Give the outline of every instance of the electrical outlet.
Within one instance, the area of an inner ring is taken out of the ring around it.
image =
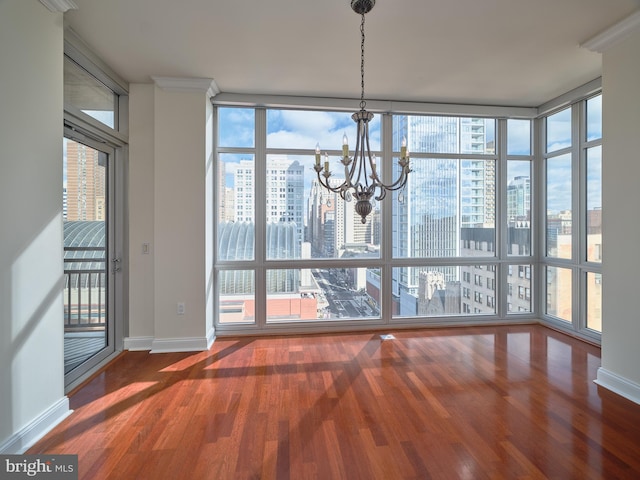
[[[185,313],[185,303],[183,302],[178,302],[177,305],[177,314],[180,315],[184,315]]]

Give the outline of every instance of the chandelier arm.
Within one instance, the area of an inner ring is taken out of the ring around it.
[[[374,185],[379,188],[384,186],[384,185],[378,175],[376,166],[372,157],[371,152],[369,137],[368,126],[368,122],[366,125],[366,134],[365,138],[366,144],[366,149],[368,160],[370,166],[372,171],[370,177],[373,181]]]
[[[382,201],[385,198],[388,191],[389,190],[384,189],[380,189],[380,194],[374,198],[378,201]]]
[[[405,186],[406,180],[408,178],[408,174],[412,170],[408,170],[404,168],[396,181],[390,184],[385,184],[379,181],[379,185],[383,190],[395,191],[400,189]]]
[[[355,188],[355,185],[357,185],[359,177],[359,171],[357,176],[353,176],[357,173],[356,172],[359,167],[358,154],[358,145],[356,140],[356,151],[355,149],[354,154],[349,170],[347,179],[350,187]],[[357,181],[354,183],[354,179]]]
[[[346,165],[344,166],[345,180],[342,184],[348,187],[346,188],[350,188],[352,187],[351,182],[351,174],[349,170],[350,166]],[[352,170],[354,166],[352,164],[351,168]]]
[[[320,172],[321,171],[316,171],[317,173],[318,180],[321,186],[333,192],[334,193],[340,193],[341,188],[344,184],[346,182],[344,182],[340,185],[337,187],[332,187],[329,185],[328,178],[326,175],[324,181]]]
[[[365,187],[367,183],[366,180],[366,166],[362,160],[363,154],[362,155],[363,141],[362,143],[363,131],[362,120],[358,120],[357,125],[357,132],[356,145],[354,153],[354,164],[353,168],[351,172],[351,178],[354,179],[355,177],[355,185],[362,186],[363,167],[364,169]],[[354,178],[353,174],[356,173],[357,168],[357,174]]]
[[[404,186],[406,182],[407,177],[411,170],[410,170],[408,162],[403,164],[399,163],[402,168],[399,176],[396,181],[390,184],[386,184],[382,182],[378,175],[376,171],[373,172],[375,175],[374,179],[377,183],[379,187],[383,192],[387,190],[392,191],[398,190]],[[369,137],[367,135],[367,148],[370,153],[369,141]],[[386,192],[382,197],[386,196]]]

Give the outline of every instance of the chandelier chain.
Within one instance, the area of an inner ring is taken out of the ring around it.
[[[346,202],[356,199],[355,210],[364,225],[367,221],[367,217],[373,210],[375,202],[383,200],[389,192],[404,189],[408,175],[411,171],[406,143],[406,139],[403,139],[398,164],[401,170],[396,180],[391,183],[383,183],[377,169],[375,155],[370,152],[369,131],[369,122],[374,118],[374,114],[366,110],[364,70],[365,64],[365,15],[375,4],[375,0],[351,0],[351,7],[356,13],[361,15],[360,29],[361,33],[361,86],[360,111],[354,113],[351,117],[356,124],[356,143],[353,158],[349,154],[348,139],[345,132],[343,139],[341,164],[344,169],[345,180],[337,178],[335,183],[330,181],[332,174],[329,168],[329,155],[325,152],[324,166],[321,162],[320,145],[316,145],[314,169],[317,175],[318,184],[339,197]]]
[[[364,91],[365,87],[364,78],[364,62],[365,62],[364,58],[365,38],[365,15],[366,14],[362,13],[361,26],[360,25],[361,37],[361,97],[360,106],[361,110],[365,109],[366,105],[366,101],[364,99]]]

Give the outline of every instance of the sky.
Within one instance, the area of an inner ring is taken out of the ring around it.
[[[267,148],[308,149],[314,150],[318,144],[323,152],[327,150],[340,150],[342,146],[343,134],[347,135],[352,150],[355,146],[356,134],[356,123],[352,120],[350,112],[330,112],[287,110],[277,110],[269,109],[267,117]],[[219,145],[223,147],[244,147],[253,148],[255,143],[254,130],[255,121],[252,109],[220,108],[220,138]],[[372,150],[380,150],[380,116],[376,115],[370,124],[370,140]]]
[[[345,133],[348,137],[350,152],[355,149],[356,125],[351,118],[351,112],[333,112],[267,109],[267,148],[314,150],[318,144],[323,155],[326,150],[332,151],[330,158],[331,170],[336,174],[341,171],[338,153],[342,146],[342,138]],[[254,131],[255,125],[254,110],[250,108],[220,108],[220,147],[254,148],[255,143]],[[547,182],[547,211],[571,210],[572,167],[570,157],[561,156],[548,160]],[[547,118],[546,147],[547,152],[554,152],[571,146],[572,123],[571,109],[567,108]],[[531,155],[531,124],[530,120],[508,119],[507,155]],[[599,187],[601,179],[601,149],[597,148],[589,151],[587,166],[588,178],[588,208],[601,207],[601,192]],[[587,101],[587,138],[596,139],[601,137],[601,95]],[[370,125],[371,150],[380,150],[380,115],[375,115]],[[252,157],[247,154],[225,154],[224,159],[227,164],[227,186],[233,186],[233,168],[231,163]],[[529,163],[521,161],[510,161],[508,173],[510,178],[517,175],[530,175]],[[313,155],[294,157],[308,166],[310,176],[305,178],[305,184],[309,185],[315,174],[312,168]],[[489,121],[487,125],[487,138],[495,138],[495,122]]]
[[[557,212],[561,210],[571,210],[572,166],[569,153],[548,159],[547,180],[547,211]],[[571,146],[572,123],[571,108],[567,108],[548,117],[546,127],[546,149],[549,154]],[[602,168],[601,147],[594,147],[587,150],[587,209],[601,208],[602,204],[601,195],[601,172]],[[586,140],[594,140],[602,137],[602,98],[600,95],[587,100]]]

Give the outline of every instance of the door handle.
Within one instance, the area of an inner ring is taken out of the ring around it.
[[[112,269],[112,273],[114,274],[120,271],[121,271],[121,259],[117,257],[112,259],[112,264],[113,262]]]

